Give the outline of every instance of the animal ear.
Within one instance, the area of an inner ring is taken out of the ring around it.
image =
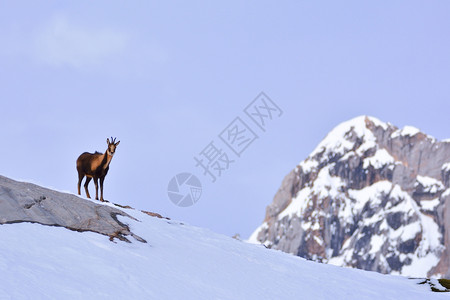
[[[115,142],[115,146],[118,146],[120,142],[119,140],[116,144]]]
[[[109,138],[107,138],[107,139],[107,143],[109,146],[110,142]]]

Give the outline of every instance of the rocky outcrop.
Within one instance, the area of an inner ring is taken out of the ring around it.
[[[412,127],[398,128],[388,123],[384,123],[374,118],[362,116],[341,124],[331,131],[310,155],[286,176],[272,203],[267,208],[264,223],[255,231],[249,240],[262,243],[269,247],[317,261],[381,272],[411,276],[450,275],[449,255],[450,249],[450,214],[450,142],[440,142]]]
[[[109,236],[110,240],[117,239],[129,242],[127,237],[130,236],[141,242],[146,242],[144,239],[134,234],[127,225],[119,221],[117,216],[122,216],[134,219],[133,217],[123,211],[110,206],[79,198],[71,194],[63,193],[41,187],[37,185],[29,183],[15,181],[0,175],[0,224],[8,224],[25,222],[38,223],[44,225],[64,227],[76,231],[90,231]]]

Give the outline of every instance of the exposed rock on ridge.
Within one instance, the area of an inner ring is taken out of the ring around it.
[[[0,175],[0,224],[8,224],[24,222],[38,223],[43,225],[58,226],[77,231],[90,231],[109,236],[111,240],[117,238],[123,241],[129,241],[127,236],[132,236],[137,240],[141,242],[146,242],[144,239],[134,234],[127,225],[121,222],[117,218],[118,215],[134,219],[134,218],[123,211],[109,206],[82,199],[71,194],[63,193],[41,187],[37,185],[29,183],[15,181]]]

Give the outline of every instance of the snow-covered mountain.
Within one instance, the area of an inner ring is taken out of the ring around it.
[[[340,124],[332,130],[310,155],[285,177],[273,201],[267,208],[264,222],[250,237],[251,242],[258,243],[312,260],[336,265],[407,276],[450,276],[450,231],[445,229],[450,226],[450,141],[439,141],[413,127],[408,126],[401,129],[372,117],[362,116]]]
[[[30,184],[15,181],[2,177],[0,181],[0,264],[0,299],[227,299],[381,299],[446,299],[448,294],[432,293],[430,286],[436,289],[445,289],[437,280],[428,280],[426,284],[418,284],[425,281],[316,263],[278,251],[240,241],[199,228],[162,218],[156,218],[147,213],[79,198],[70,194],[57,192]]]

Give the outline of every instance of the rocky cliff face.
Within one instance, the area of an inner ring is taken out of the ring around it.
[[[58,192],[29,183],[15,181],[0,175],[0,225],[7,224],[26,222],[38,223],[44,225],[64,227],[71,230],[78,231],[89,231],[94,232],[108,236],[112,242],[116,238],[123,241],[129,241],[127,237],[131,236],[142,243],[147,241],[131,232],[128,226],[117,219],[118,215],[134,219],[127,213],[110,205],[103,204],[79,198],[71,194]]]
[[[399,128],[370,117],[362,116],[346,122],[333,129],[311,154],[286,176],[273,201],[267,208],[264,222],[251,236],[250,241],[264,243],[267,247],[277,249],[316,261],[380,272],[410,276],[428,276],[435,275],[450,276],[450,229],[450,191],[450,142],[440,142],[412,127]]]

